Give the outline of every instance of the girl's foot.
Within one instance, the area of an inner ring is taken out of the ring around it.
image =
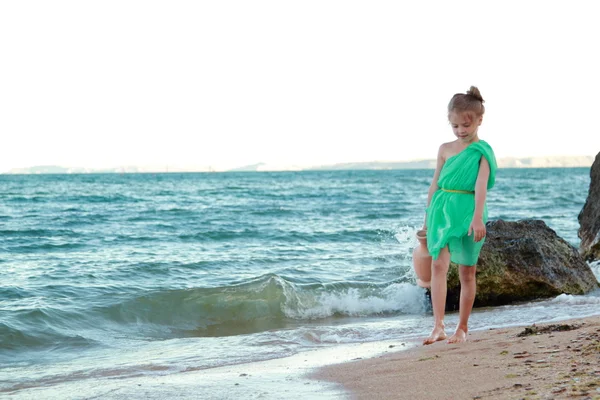
[[[425,288],[427,289],[431,287],[431,282],[429,281],[424,281],[420,279],[417,278],[416,281],[417,285],[423,288]]]
[[[466,342],[467,335],[466,331],[460,328],[457,328],[454,334],[448,339],[447,343],[451,344],[456,343],[462,343]]]
[[[428,338],[424,339],[423,343],[424,345],[428,345],[436,342],[439,341],[445,340],[447,337],[444,330],[444,326],[440,326],[442,327],[434,327],[431,334]]]

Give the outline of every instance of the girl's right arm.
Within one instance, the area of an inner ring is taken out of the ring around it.
[[[442,168],[445,162],[444,151],[444,143],[439,148],[437,157],[436,168],[432,180],[432,182],[429,188],[427,201],[426,208],[428,208],[434,193],[439,189],[438,182],[439,176]],[[423,225],[423,229],[426,230],[427,228],[426,222],[427,220],[427,215],[425,215],[425,220]]]

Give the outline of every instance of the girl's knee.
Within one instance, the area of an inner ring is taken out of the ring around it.
[[[459,277],[461,282],[467,282],[472,281],[476,279],[476,267],[474,266],[460,266],[459,269]]]
[[[445,261],[438,260],[434,260],[432,264],[432,273],[441,273],[445,274],[447,273],[449,268],[449,264],[444,262]]]

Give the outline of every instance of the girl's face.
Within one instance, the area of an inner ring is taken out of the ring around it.
[[[478,127],[481,125],[483,116],[477,116],[472,113],[466,112],[451,112],[449,115],[449,121],[452,128],[453,132],[460,142],[469,144],[478,139]]]

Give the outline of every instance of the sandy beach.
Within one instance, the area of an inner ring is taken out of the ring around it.
[[[467,343],[451,345],[441,341],[429,346],[418,345],[405,351],[392,353],[371,359],[363,359],[322,368],[313,376],[316,380],[339,383],[350,393],[350,398],[363,399],[554,399],[573,398],[600,399],[600,315],[587,318],[525,326],[470,332]]]

